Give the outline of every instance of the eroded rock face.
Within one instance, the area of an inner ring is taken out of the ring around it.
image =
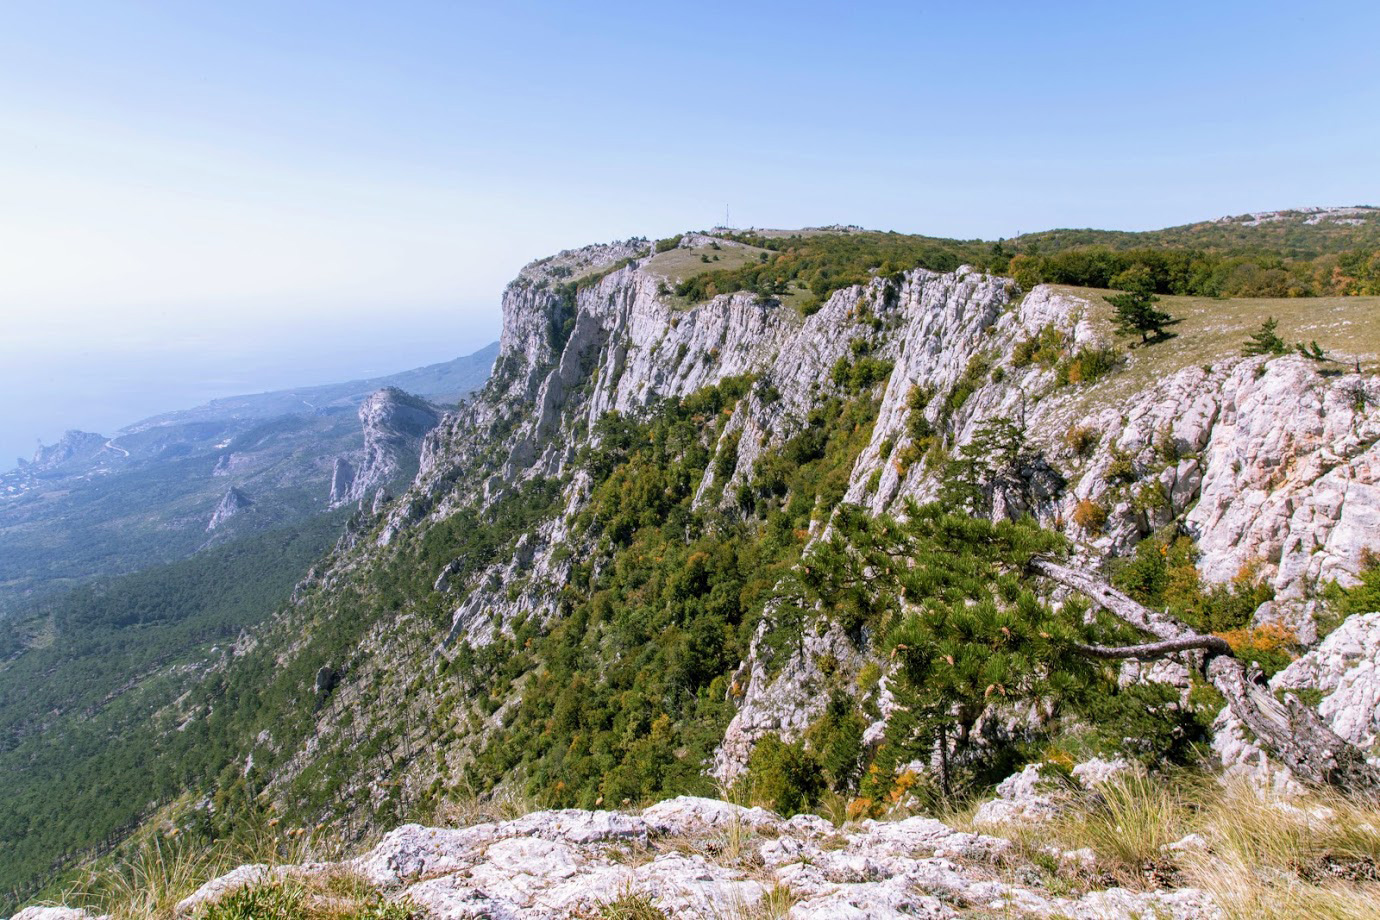
[[[766,811],[703,798],[682,797],[657,804],[638,815],[570,810],[535,813],[516,820],[448,830],[408,824],[388,834],[372,851],[346,865],[395,899],[406,898],[434,920],[466,918],[563,918],[580,911],[591,911],[622,896],[643,896],[672,918],[734,916],[770,898],[789,898],[791,918],[954,918],[976,909],[1048,917],[1207,920],[1221,915],[1205,894],[1195,890],[1133,892],[1115,888],[1070,898],[1006,881],[998,863],[1013,847],[1003,838],[957,831],[933,819],[918,817],[890,823],[869,821],[839,829],[817,816],[803,815],[786,820]],[[263,867],[247,867],[204,887],[178,909],[182,916],[242,885],[246,878],[267,878]],[[331,867],[299,867],[279,871],[310,874]]]
[[[245,492],[237,487],[231,487],[227,491],[213,512],[206,528],[208,532],[214,531],[232,518],[252,507],[253,502]]]
[[[381,488],[394,481],[417,459],[423,439],[441,420],[442,410],[393,386],[372,393],[360,406],[359,415],[364,437],[364,448],[357,456],[337,458],[334,465],[329,503],[332,508],[354,503],[365,507]]]

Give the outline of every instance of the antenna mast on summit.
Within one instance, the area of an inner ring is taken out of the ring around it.
[[[725,206],[725,212],[724,227],[727,229],[731,228],[729,212],[729,207],[727,203]]]

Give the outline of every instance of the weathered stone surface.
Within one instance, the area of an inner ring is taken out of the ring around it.
[[[981,804],[974,815],[974,823],[980,826],[996,826],[1015,823],[1040,823],[1058,815],[1062,809],[1054,796],[1049,794],[1041,774],[1042,764],[1028,764],[1021,772],[1010,776],[996,787],[997,797]]]
[[[769,812],[702,798],[682,797],[655,805],[639,815],[568,810],[535,813],[516,820],[448,830],[408,825],[388,834],[370,853],[348,865],[395,898],[407,898],[433,920],[468,918],[564,918],[631,894],[647,898],[671,918],[734,916],[753,909],[763,898],[788,896],[791,918],[951,918],[972,910],[1003,911],[1043,917],[1216,919],[1220,914],[1203,893],[1192,890],[1134,892],[1118,889],[1091,892],[1076,899],[1057,897],[1036,887],[1009,884],[1000,868],[1013,846],[1002,838],[957,831],[934,819],[915,817],[895,822],[867,821],[840,829],[813,815],[784,820]],[[203,888],[195,903],[202,904],[273,875],[262,866],[246,867]],[[316,865],[275,870],[294,873],[329,871]]]
[[[27,908],[14,915],[10,920],[105,920],[105,917],[98,918],[84,910],[54,906],[52,907],[33,907]]]

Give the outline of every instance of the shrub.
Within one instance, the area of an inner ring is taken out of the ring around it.
[[[804,748],[803,743],[785,744],[777,735],[768,735],[759,741],[749,759],[747,779],[750,797],[755,801],[762,801],[784,817],[803,812],[817,801],[824,788],[821,765],[818,759]]]
[[[1120,354],[1116,349],[1108,347],[1085,347],[1059,362],[1056,372],[1056,382],[1060,385],[1090,384],[1112,372],[1119,365],[1121,358]]]
[[[1101,534],[1109,517],[1105,508],[1099,503],[1091,499],[1083,499],[1078,502],[1074,509],[1072,516],[1074,523],[1082,529],[1092,534]]]
[[[1099,437],[1098,431],[1091,426],[1074,424],[1070,426],[1065,435],[1065,441],[1078,457],[1087,457],[1098,443]]]
[[[1112,459],[1107,468],[1105,475],[1107,481],[1112,484],[1125,484],[1136,481],[1137,473],[1134,461],[1130,454],[1113,444],[1110,449]]]
[[[1335,581],[1331,582],[1324,590],[1324,596],[1338,616],[1338,622],[1353,614],[1380,611],[1380,555],[1370,549],[1363,552],[1361,570],[1358,574],[1359,584],[1348,588]]]
[[[849,393],[857,393],[869,390],[887,379],[893,369],[893,362],[863,354],[855,360],[850,362],[847,356],[840,357],[831,370],[831,380]]]
[[[1277,623],[1270,623],[1257,628],[1242,628],[1219,633],[1230,645],[1238,658],[1256,663],[1268,678],[1288,666],[1297,657],[1295,651],[1298,647],[1297,638],[1291,631]]]
[[[1259,578],[1254,567],[1245,565],[1229,585],[1204,585],[1196,567],[1197,550],[1190,537],[1169,535],[1141,541],[1131,559],[1120,564],[1113,574],[1112,583],[1143,604],[1157,608],[1168,608],[1170,612],[1200,631],[1219,632],[1245,628],[1260,605],[1273,597],[1273,589]]]
[[[857,710],[855,699],[846,693],[834,692],[824,712],[806,734],[834,792],[850,792],[856,788],[863,750],[861,742],[866,723]]]
[[[1135,510],[1148,515],[1170,506],[1170,498],[1167,490],[1161,481],[1156,479],[1142,485],[1137,491],[1132,503]]]
[[[1013,349],[1011,362],[1013,367],[1022,368],[1035,363],[1047,368],[1053,367],[1064,356],[1067,345],[1067,337],[1052,324],[1046,324],[1033,335],[1017,342]]]
[[[239,889],[216,902],[197,915],[197,920],[418,920],[421,915],[407,903],[385,902],[380,893],[366,888],[352,879],[326,879],[319,882],[278,881],[263,885]]]
[[[961,408],[987,377],[990,369],[990,362],[986,355],[978,354],[971,357],[962,375],[945,399],[942,416],[946,422]]]

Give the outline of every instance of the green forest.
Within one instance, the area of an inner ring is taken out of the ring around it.
[[[997,242],[965,241],[875,231],[849,230],[790,234],[726,233],[723,238],[768,250],[759,263],[723,271],[708,269],[677,284],[674,294],[695,302],[733,291],[750,291],[769,298],[799,291],[798,307],[807,314],[818,308],[833,291],[916,267],[948,272],[964,264],[1013,278],[1023,287],[1049,283],[1098,288],[1121,288],[1128,277],[1148,271],[1155,293],[1220,297],[1295,297],[1380,294],[1380,222],[1369,220],[1358,226],[1308,225],[1295,220],[1249,227],[1230,222],[1214,222],[1142,233],[1084,230],[1055,230]]]
[[[46,601],[7,632],[0,665],[0,791],[0,892],[23,892],[27,884],[106,848],[158,805],[181,794],[187,774],[154,756],[162,729],[150,717],[203,677],[209,665],[224,661],[241,631],[258,623],[286,600],[293,585],[338,536],[345,517],[338,514],[320,516],[304,525],[254,535],[204,551],[187,559],[78,589]],[[22,648],[13,638],[24,636],[36,643]]]

